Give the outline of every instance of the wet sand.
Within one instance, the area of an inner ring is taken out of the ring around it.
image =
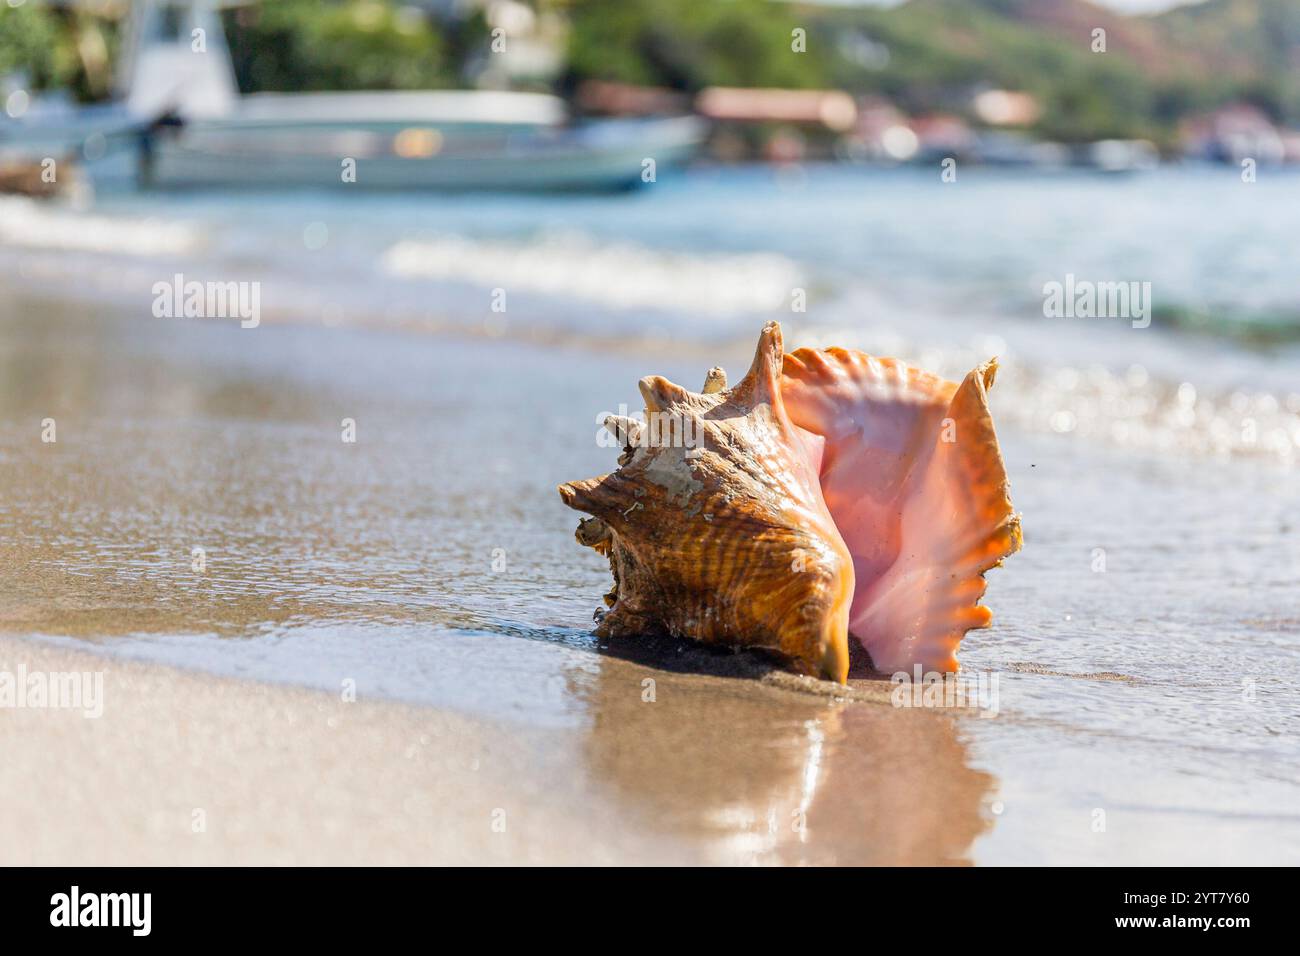
[[[2,862],[566,862],[861,863],[1286,861],[1300,844],[1290,773],[1297,617],[1290,590],[1296,558],[1293,474],[1132,459],[1005,433],[1016,503],[1026,512],[1027,550],[989,580],[997,626],[963,645],[964,666],[1001,674],[998,718],[888,707],[880,681],[858,676],[848,696],[790,682],[753,657],[704,654],[676,642],[600,645],[588,631],[609,570],[571,539],[575,520],[553,491],[558,482],[609,470],[614,452],[595,443],[602,413],[639,405],[636,378],[652,371],[692,384],[716,361],[741,369],[746,353],[641,357],[559,345],[543,347],[311,325],[257,328],[114,312],[0,298],[0,668],[105,670],[105,713],[95,720],[56,710],[0,710],[6,772],[0,780]],[[1091,569],[1096,546],[1108,550],[1111,573]],[[192,833],[193,810],[206,811],[207,832]],[[57,442],[41,442],[44,419],[56,422]],[[357,442],[342,441],[344,418],[356,422]]]
[[[10,638],[0,638],[0,664],[11,673],[103,673],[103,715],[90,718],[73,709],[8,708],[0,722],[6,769],[0,780],[0,865],[249,864],[953,863],[964,861],[971,839],[986,826],[982,808],[991,778],[964,767],[962,749],[949,718],[931,714],[907,715],[875,702],[828,706],[815,698],[745,680],[677,675],[609,659],[591,725],[581,733],[519,726],[450,712],[188,672]],[[656,700],[646,701],[642,675],[656,675]],[[850,741],[865,735],[879,742],[871,751],[859,751]]]

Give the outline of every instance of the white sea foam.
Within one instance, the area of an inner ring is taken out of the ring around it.
[[[397,242],[383,256],[383,266],[390,274],[401,277],[464,281],[487,286],[581,299],[616,308],[654,308],[720,315],[775,309],[789,302],[794,289],[803,287],[805,280],[797,264],[778,254],[708,255],[674,253],[652,250],[628,242],[602,243],[580,235],[564,233],[526,242],[472,239],[455,235]]]
[[[182,221],[137,217],[85,214],[71,207],[42,205],[23,197],[0,198],[0,243],[13,247],[74,252],[105,253],[143,257],[197,250],[201,245],[202,235],[196,225]]]

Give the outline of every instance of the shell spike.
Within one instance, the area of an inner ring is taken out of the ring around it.
[[[658,375],[644,377],[639,381],[638,386],[644,401],[647,413],[663,412],[687,402],[690,396],[688,390]]]
[[[619,499],[617,490],[611,488],[615,474],[564,483],[558,486],[558,491],[564,503],[569,507],[608,521],[617,509]]]
[[[642,438],[644,427],[640,421],[629,417],[616,415],[608,415],[603,422],[603,427],[624,447],[637,445]]]
[[[735,390],[746,394],[751,404],[769,403],[774,411],[783,408],[781,382],[784,353],[781,328],[779,322],[771,321],[762,328],[751,367]]]

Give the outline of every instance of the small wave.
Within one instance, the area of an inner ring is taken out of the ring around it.
[[[450,280],[580,299],[619,309],[651,308],[723,315],[772,310],[789,301],[792,290],[804,286],[803,274],[794,262],[778,254],[709,255],[670,253],[623,242],[601,244],[577,234],[559,234],[527,242],[472,239],[455,235],[397,242],[383,256],[383,267],[389,274],[406,278]]]
[[[40,205],[31,200],[9,197],[0,200],[0,243],[14,247],[72,252],[107,253],[140,257],[194,251],[201,246],[202,236],[197,227],[189,223],[152,218],[122,217],[85,214],[72,207]]]

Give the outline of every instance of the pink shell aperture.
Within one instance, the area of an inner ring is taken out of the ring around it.
[[[836,348],[824,350],[801,349],[785,357],[782,391],[792,422],[825,439],[819,480],[827,506],[853,559],[856,585],[849,617],[849,632],[865,646],[878,670],[892,672],[920,665],[927,670],[956,671],[955,651],[966,630],[989,626],[992,612],[978,603],[985,591],[984,573],[1021,547],[1019,519],[1012,511],[1008,483],[989,411],[987,392],[995,377],[996,363],[992,361],[974,370],[958,385],[897,361]]]

